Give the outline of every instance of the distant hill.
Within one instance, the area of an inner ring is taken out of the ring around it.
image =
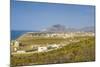
[[[58,24],[54,25],[52,25],[52,26],[42,30],[42,31],[47,32],[75,32],[79,31],[84,32],[94,32],[95,31],[95,27],[94,26],[86,27],[78,29],[74,28],[66,28],[66,26]]]
[[[95,32],[95,27],[93,26],[89,26],[91,27],[85,27],[80,29],[80,31],[89,32]]]
[[[57,25],[52,25],[52,26],[45,29],[44,31],[49,32],[61,32],[66,31],[66,27],[64,25],[56,24]]]

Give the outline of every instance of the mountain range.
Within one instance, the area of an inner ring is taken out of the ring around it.
[[[90,26],[81,28],[76,29],[78,28],[67,28],[66,26],[59,24],[55,24],[57,25],[52,25],[52,26],[42,30],[44,32],[79,32],[77,31],[84,32],[95,32],[95,27],[94,26]]]

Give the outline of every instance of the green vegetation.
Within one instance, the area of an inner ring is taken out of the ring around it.
[[[11,65],[13,66],[28,65],[41,64],[45,64],[60,63],[64,63],[79,62],[84,62],[91,61],[95,61],[95,37],[90,36],[92,37],[85,36],[87,37],[76,37],[72,39],[75,40],[81,40],[78,42],[73,42],[67,45],[62,48],[59,48],[59,49],[47,52],[36,53],[24,54],[19,54],[11,55]],[[67,39],[66,40],[67,42]]]
[[[21,43],[26,45],[29,44],[27,45],[36,44],[43,44],[41,45],[45,44],[43,45],[49,44],[58,43],[58,45],[61,41],[62,42],[66,40],[63,38],[45,38],[41,37],[43,38],[39,37],[34,37],[32,38],[28,38],[20,39],[19,42],[21,42]]]

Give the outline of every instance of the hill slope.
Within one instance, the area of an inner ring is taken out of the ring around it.
[[[15,66],[18,65],[16,66],[23,65],[29,65],[40,64],[44,64],[59,63],[66,63],[77,62],[81,62],[94,61],[95,59],[95,41],[94,39],[96,38],[92,37],[86,37],[80,38],[82,37],[78,37],[76,38],[81,40],[79,41],[81,42],[71,43],[68,45],[64,47],[53,51],[38,53],[27,54],[23,54],[11,55],[11,64]]]

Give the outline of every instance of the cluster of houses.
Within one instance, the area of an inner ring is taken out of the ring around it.
[[[92,32],[28,32],[26,33],[19,38],[23,37],[21,38],[26,37],[58,37],[65,38],[79,36],[94,36],[94,33]]]
[[[25,46],[20,43],[20,42],[16,40],[12,40],[11,43],[11,52],[20,53],[33,52],[45,52],[50,50],[54,50],[55,49],[60,48],[66,44],[50,44],[43,46],[42,46],[38,44],[36,45],[37,44],[30,45],[32,46],[26,45]],[[69,32],[65,33],[67,32],[60,32],[56,33],[52,32],[54,33],[42,32],[29,32],[21,36],[22,38],[25,37],[61,37],[65,38],[77,36],[94,36],[94,33],[90,32],[74,32],[76,33],[72,32],[67,33]],[[26,49],[27,48],[29,49]]]
[[[61,47],[65,45],[63,44],[64,45],[56,44],[51,44],[43,46],[37,45],[33,45],[29,46],[32,47],[28,49],[30,50],[20,49],[19,50],[20,46],[20,43],[19,42],[15,40],[16,41],[12,41],[11,44],[11,52],[16,53],[20,53],[33,52],[45,52],[59,48],[61,48]]]

